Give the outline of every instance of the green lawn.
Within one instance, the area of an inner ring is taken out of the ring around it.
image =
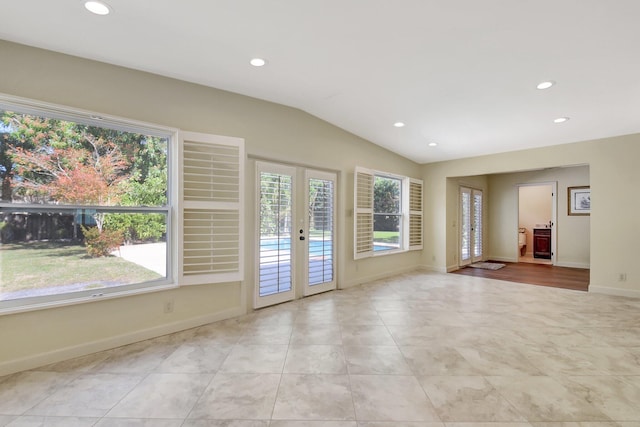
[[[374,231],[373,235],[375,242],[390,243],[398,243],[400,234],[398,231]]]
[[[115,256],[96,258],[89,258],[85,246],[60,243],[46,242],[35,242],[22,244],[0,244],[0,293],[11,292],[32,289],[37,289],[76,284],[82,284],[83,289],[102,288],[108,285],[122,285],[142,282],[157,279],[162,277],[154,272]]]

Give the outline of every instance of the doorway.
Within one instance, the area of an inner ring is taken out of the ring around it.
[[[257,232],[256,283],[254,307],[259,308],[292,300],[300,296],[307,296],[336,289],[335,236],[336,173],[260,161],[256,163],[257,191]]]
[[[518,262],[555,265],[557,240],[556,239],[556,210],[557,182],[546,182],[545,183],[527,184],[518,185]]]

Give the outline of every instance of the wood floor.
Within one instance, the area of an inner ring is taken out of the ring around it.
[[[472,276],[483,277],[514,282],[584,291],[588,291],[590,269],[585,269],[571,268],[528,263],[512,263],[502,262],[506,266],[498,270],[491,270],[469,267],[464,267],[451,273]]]

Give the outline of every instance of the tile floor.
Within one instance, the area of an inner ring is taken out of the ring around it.
[[[336,291],[266,309],[242,317],[0,378],[0,426],[199,427],[553,427],[640,426],[640,300],[621,298],[465,276],[430,273],[413,273],[342,291]]]

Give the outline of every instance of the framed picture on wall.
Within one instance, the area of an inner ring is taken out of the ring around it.
[[[582,215],[590,215],[591,207],[590,192],[590,186],[578,186],[574,187],[568,187],[567,191],[568,197],[568,215],[573,215],[577,216]]]

